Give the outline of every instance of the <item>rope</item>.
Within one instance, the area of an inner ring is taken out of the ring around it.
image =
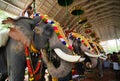
[[[36,14],[36,9],[35,0],[33,3],[34,14]]]
[[[66,8],[66,21],[68,21],[69,14],[68,16],[68,10],[67,1],[65,0]],[[72,26],[68,25],[68,29],[72,28],[70,27]]]

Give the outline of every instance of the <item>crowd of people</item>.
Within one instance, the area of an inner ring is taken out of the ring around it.
[[[111,69],[115,72],[116,76],[116,78],[120,79],[119,75],[120,77],[120,50],[119,52],[115,52],[107,54],[108,58],[104,61],[104,68],[107,69]]]

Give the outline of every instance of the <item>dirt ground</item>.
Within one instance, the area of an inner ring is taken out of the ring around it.
[[[111,69],[106,69],[104,70],[104,74],[103,78],[98,78],[96,73],[94,72],[89,72],[91,73],[88,72],[84,74],[86,74],[86,78],[84,79],[80,79],[80,81],[120,81],[120,76],[116,77],[116,75],[115,71],[114,71]]]

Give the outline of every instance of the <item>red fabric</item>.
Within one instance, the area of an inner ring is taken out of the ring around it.
[[[73,69],[72,71],[72,75],[76,75],[77,73],[77,71]]]

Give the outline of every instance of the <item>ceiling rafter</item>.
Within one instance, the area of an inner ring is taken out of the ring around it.
[[[37,11],[39,11],[40,10],[42,5],[43,5],[46,0],[41,0],[39,7],[38,6]]]
[[[65,31],[68,27],[72,27],[70,29],[76,28],[74,29],[79,33],[85,34],[84,32],[84,28],[76,22],[80,21],[79,20],[78,15],[77,17],[72,15],[70,12],[71,9],[75,6],[79,6],[84,9],[85,13],[80,17],[85,17],[89,20],[87,22],[91,24],[92,24],[92,28],[97,32],[101,39],[102,40],[104,40],[113,39],[111,38],[115,36],[111,34],[109,35],[110,32],[113,33],[112,28],[114,26],[119,27],[120,23],[119,24],[120,20],[120,1],[118,0],[108,0],[110,1],[102,0],[74,0],[73,4],[72,4],[67,7],[60,6],[57,2],[57,0],[37,0],[36,4],[37,12],[41,12],[44,16],[45,13],[47,15],[54,20],[58,21]],[[0,0],[0,4],[2,3],[3,3],[0,7],[0,9],[2,9],[10,13],[12,13],[16,15],[18,15],[18,13],[20,13],[28,2],[27,1],[19,0]],[[17,3],[21,2],[20,3],[20,4]],[[4,3],[6,5],[3,5]],[[31,1],[33,0],[29,0]],[[24,6],[21,6],[22,5]],[[110,28],[112,29],[109,29]],[[106,31],[108,32],[105,32]],[[118,31],[117,32],[118,34]]]
[[[19,10],[20,11],[22,11],[22,9],[10,3],[3,0],[0,1],[8,5],[9,6],[11,6]]]
[[[110,7],[114,7],[113,6],[109,6],[108,5],[112,4],[112,2],[108,3],[103,6],[103,5],[99,7],[94,7],[86,10],[86,13],[92,13],[99,10],[99,12],[102,12],[100,11],[105,10],[109,8]],[[108,6],[107,8],[106,6],[107,6]]]
[[[71,22],[72,17],[74,20],[74,18],[75,17],[72,16],[68,17],[68,19],[64,22],[64,26],[65,26],[69,25],[72,21]]]
[[[62,6],[61,9],[60,7],[58,11],[57,11],[53,17],[54,19],[58,14],[58,12],[59,14],[62,9]]]
[[[51,4],[54,5],[45,13],[49,14],[51,10],[55,7],[56,3],[53,3],[55,4]]]
[[[78,20],[79,17],[77,15],[71,22],[67,24],[69,28],[72,24],[74,24],[76,20]]]
[[[99,16],[95,19],[90,19],[94,22],[95,21],[103,20],[101,19],[107,19],[105,18],[109,19],[110,17],[114,18],[116,16],[120,18],[118,15],[112,14],[104,14],[100,16]]]
[[[109,9],[106,10],[105,8],[105,11],[102,11],[106,13],[96,14],[91,14],[87,15],[87,19],[88,18],[91,20],[93,20],[105,15],[111,14],[112,13],[117,14],[117,12],[119,16],[120,11],[116,10],[115,10],[112,8],[110,8],[114,10],[109,11]],[[96,16],[96,18],[93,17]],[[96,13],[97,13],[97,12],[96,11]]]

